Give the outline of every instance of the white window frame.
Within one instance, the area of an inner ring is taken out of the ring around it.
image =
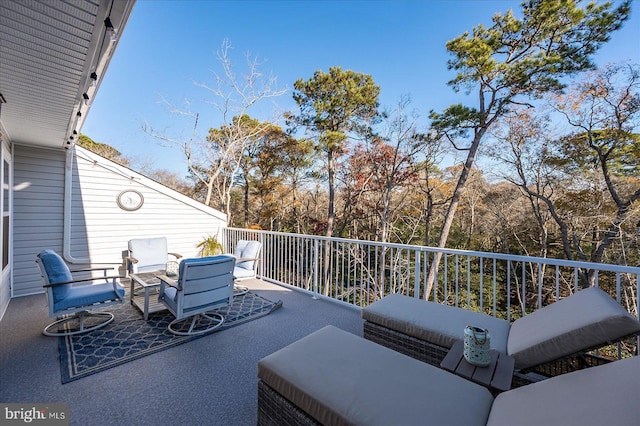
[[[12,259],[12,237],[13,197],[13,163],[11,153],[5,142],[1,142],[0,154],[0,180],[2,184],[0,199],[0,211],[2,218],[0,225],[0,268],[2,268],[0,272],[3,284],[7,282],[11,283]],[[3,224],[6,216],[9,220],[8,233],[8,264],[3,269],[1,263],[4,255],[4,250],[3,243],[5,236],[3,235],[4,231]],[[8,209],[5,205],[4,192],[6,187],[9,191],[8,196]],[[4,182],[5,174],[5,169],[8,165],[8,182]],[[11,297],[13,297],[13,286],[11,286]]]

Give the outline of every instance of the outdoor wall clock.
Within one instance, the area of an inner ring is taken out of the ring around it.
[[[117,199],[117,203],[120,208],[127,211],[134,211],[138,209],[142,206],[144,202],[144,198],[142,194],[138,191],[134,190],[124,190],[118,194]]]

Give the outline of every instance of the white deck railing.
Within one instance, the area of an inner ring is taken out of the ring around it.
[[[316,297],[328,297],[360,308],[391,293],[399,293],[418,298],[425,298],[425,286],[429,269],[437,252],[442,253],[442,260],[437,271],[434,287],[426,299],[486,313],[509,320],[523,316],[589,285],[600,287],[618,301],[637,318],[640,281],[640,267],[636,267],[492,253],[386,243],[276,232],[228,228],[224,232],[224,245],[231,250],[239,239],[259,240],[263,247],[258,272],[262,278],[308,291]]]
[[[245,229],[225,228],[223,236],[225,248],[231,252],[239,239],[258,240],[263,244],[257,273],[263,279],[309,292],[315,298],[325,298],[354,307],[361,308],[392,293],[397,293],[456,306],[512,321],[588,286],[596,286],[607,292],[639,320],[640,278],[640,267],[625,266],[544,258],[397,244]],[[621,357],[636,354],[640,343],[640,336],[629,345],[619,344],[607,355]],[[425,291],[429,269],[437,253],[442,253],[442,259],[437,270],[432,291],[425,297]]]

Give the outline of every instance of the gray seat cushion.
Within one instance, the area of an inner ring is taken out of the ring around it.
[[[331,326],[328,326],[260,360],[258,366],[258,377],[283,396],[322,424],[341,425],[419,425],[427,424],[485,425],[493,399],[487,389],[445,371],[406,356]]]
[[[507,321],[476,312],[422,300],[398,294],[392,294],[362,309],[362,317],[366,320],[382,326],[449,349],[456,340],[463,340],[465,326],[472,325],[489,330],[491,348],[503,353],[507,353],[507,343],[510,325]]]
[[[573,295],[517,320],[512,324],[507,343],[507,353],[516,359],[516,368],[522,369],[553,360],[604,344],[633,333],[640,333],[640,323],[616,301],[600,289],[593,287],[579,291]]]
[[[491,426],[514,425],[524,426],[583,425],[638,425],[640,421],[640,358],[638,356],[562,375],[500,394],[494,401],[487,424]]]

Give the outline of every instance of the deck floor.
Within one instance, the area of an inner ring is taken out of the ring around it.
[[[79,380],[61,385],[57,338],[42,336],[41,331],[50,322],[44,294],[13,299],[0,324],[0,403],[70,403],[70,425],[255,425],[257,417],[257,363],[259,359],[329,324],[362,336],[362,321],[358,310],[324,300],[315,300],[306,294],[259,280],[243,281],[252,291],[274,301],[283,300],[282,308],[263,318],[154,354]]]

